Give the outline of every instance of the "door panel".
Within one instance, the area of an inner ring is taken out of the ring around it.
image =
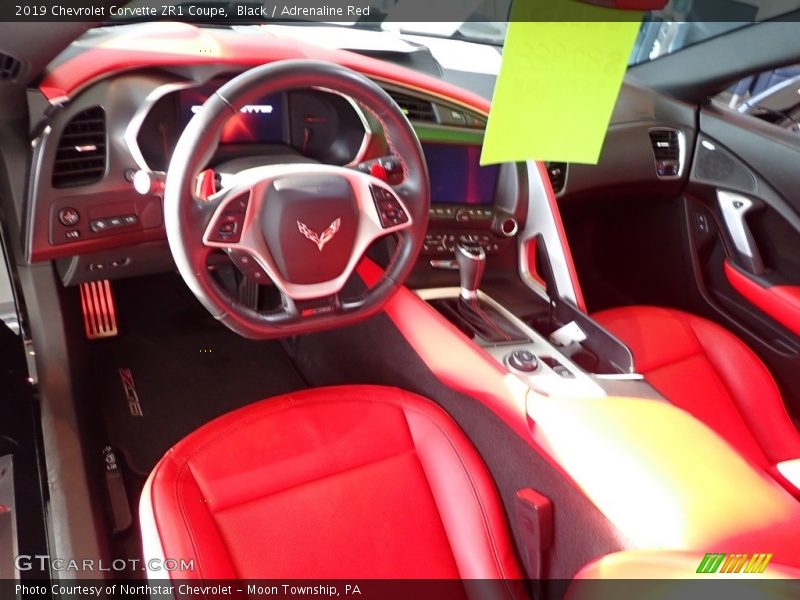
[[[794,333],[800,336],[800,286],[786,285],[772,285],[769,281],[755,277],[726,259],[724,267],[727,280],[737,292],[762,311],[786,327]]]
[[[700,134],[692,176],[693,183],[705,187],[704,196],[712,189],[716,197],[714,211],[718,217],[726,258],[717,267],[723,269],[727,281],[739,294],[741,300],[759,309],[796,334],[800,335],[800,314],[795,315],[793,308],[796,290],[800,288],[800,189],[798,172],[800,165],[800,135],[713,104],[700,112]]]
[[[700,110],[698,136],[689,184],[686,190],[687,223],[697,282],[706,301],[719,319],[759,353],[777,379],[791,412],[800,419],[800,243],[800,135],[716,104],[712,104]]]

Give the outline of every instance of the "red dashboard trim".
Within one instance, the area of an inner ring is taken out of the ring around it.
[[[249,67],[287,59],[313,59],[331,61],[388,83],[397,83],[434,94],[485,113],[489,112],[489,102],[480,96],[435,78],[383,61],[344,50],[331,50],[292,39],[278,37],[268,32],[258,35],[220,30],[202,29],[188,24],[170,23],[153,30],[132,30],[130,34],[100,42],[95,46],[73,46],[73,55],[57,61],[46,72],[39,89],[50,100],[73,97],[88,85],[110,73],[140,68],[181,65],[225,65]]]

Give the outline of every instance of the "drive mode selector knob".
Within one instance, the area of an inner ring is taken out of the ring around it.
[[[506,360],[509,367],[522,372],[535,372],[538,368],[538,359],[533,353],[527,350],[516,350],[509,354]]]

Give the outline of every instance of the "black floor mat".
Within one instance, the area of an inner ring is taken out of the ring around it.
[[[137,473],[146,475],[169,448],[199,426],[226,412],[261,399],[303,388],[304,384],[279,342],[258,342],[244,339],[216,322],[194,298],[180,279],[173,276],[159,276],[121,282],[115,285],[121,333],[119,337],[92,343],[94,363],[91,371],[108,428],[109,443],[122,453],[128,466]],[[131,381],[125,384],[126,374],[120,370],[129,370]]]

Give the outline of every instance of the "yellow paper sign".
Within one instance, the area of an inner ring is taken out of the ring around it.
[[[640,25],[642,14],[625,12],[622,18],[613,21],[611,14],[622,12],[585,5],[568,0],[558,0],[557,5],[574,5],[574,18],[586,14],[585,21],[515,21],[509,24],[501,69],[495,89],[480,164],[536,160],[597,164],[607,129]],[[610,20],[602,22],[594,11],[606,11]]]

